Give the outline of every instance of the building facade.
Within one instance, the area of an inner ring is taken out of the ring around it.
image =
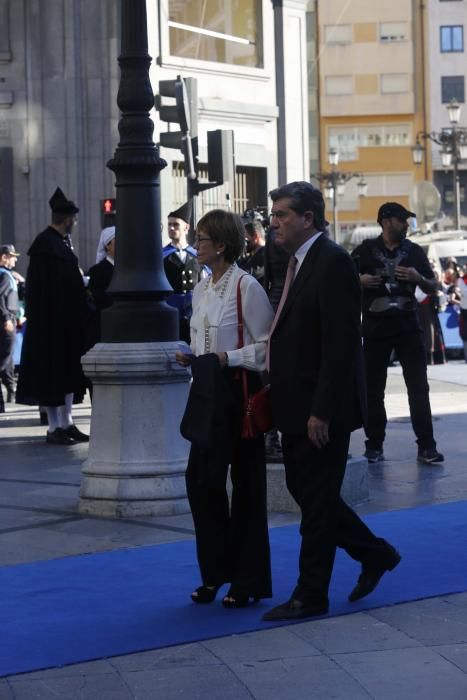
[[[465,28],[467,24],[467,0],[430,0],[427,6],[428,39],[427,43],[428,87],[428,109],[430,116],[430,131],[440,132],[444,129],[449,129],[450,125],[446,108],[451,100],[457,101],[462,107],[459,126],[467,128],[467,109],[465,105],[465,86],[467,69],[465,47]],[[443,227],[453,227],[454,219],[454,201],[453,172],[452,168],[443,169],[441,159],[441,147],[431,142],[426,143],[431,155],[433,174],[433,181],[441,194],[442,210],[445,216],[441,221]],[[467,225],[467,160],[459,163],[461,224]]]
[[[338,197],[341,243],[356,224],[375,224],[377,210],[383,201],[396,200],[408,206],[410,195],[416,182],[424,178],[424,172],[413,165],[411,149],[418,131],[424,128],[423,113],[423,65],[419,39],[422,29],[422,17],[418,2],[374,0],[371,4],[361,0],[343,3],[339,0],[317,0],[319,84],[321,171],[329,171],[328,151],[335,148],[339,155],[338,171],[345,173],[362,173],[368,185],[367,196],[359,198],[357,191],[358,176],[351,178],[345,186],[344,194]]]
[[[57,185],[81,207],[74,245],[84,270],[93,263],[102,220],[101,209],[103,200],[114,196],[114,176],[105,165],[114,153],[118,140],[118,108],[116,103],[119,78],[117,59],[120,47],[120,0],[0,0],[0,242],[12,242],[23,254],[35,236],[51,220],[47,201]],[[226,187],[211,189],[201,197],[199,213],[214,206],[233,207],[237,212],[252,206],[268,207],[267,191],[285,180],[308,178],[309,148],[306,48],[306,0],[210,0],[209,4],[194,0],[147,0],[149,54],[153,57],[151,80],[155,94],[160,80],[171,80],[177,76],[197,78],[200,178],[207,177],[206,131],[221,129],[234,130],[236,179]],[[186,197],[186,180],[181,171],[182,153],[172,149],[160,149],[169,165],[161,172],[162,218]],[[161,126],[154,111],[156,143]],[[26,261],[24,255],[18,268],[24,273]]]

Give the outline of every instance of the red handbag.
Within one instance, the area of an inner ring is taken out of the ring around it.
[[[249,394],[247,376],[247,372],[243,367],[240,371],[241,375],[244,406],[241,435],[242,439],[250,439],[269,431],[273,428],[273,422],[270,392],[270,386],[266,385],[256,392]],[[243,275],[238,281],[237,290],[238,343],[238,348],[242,348],[244,344],[243,331],[243,321],[242,304],[240,286]]]

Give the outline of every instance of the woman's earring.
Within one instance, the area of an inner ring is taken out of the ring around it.
[[[220,251],[217,251],[216,254],[219,255],[220,255]]]

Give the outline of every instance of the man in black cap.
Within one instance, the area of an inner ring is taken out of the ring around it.
[[[0,246],[0,379],[7,390],[7,403],[13,402],[15,396],[14,379],[14,368],[13,357],[16,333],[16,324],[19,310],[18,287],[17,280],[11,272],[15,266],[18,255],[13,244],[5,244]],[[0,413],[6,412],[2,391],[0,386]]]
[[[190,200],[168,215],[168,233],[171,243],[163,248],[164,267],[167,278],[174,292],[167,300],[168,304],[178,309],[179,313],[179,338],[190,344],[190,319],[192,311],[192,290],[201,277],[201,270],[196,259],[197,254],[194,248],[188,245],[187,238],[189,232],[192,209],[192,204]]]
[[[82,401],[86,386],[80,360],[85,348],[84,330],[87,316],[87,307],[85,290],[77,259],[68,244],[79,210],[73,202],[67,199],[58,187],[49,201],[52,212],[52,224],[36,237],[28,252],[30,259],[26,282],[26,329],[23,344],[17,392],[17,402],[29,405],[39,405],[46,408],[49,427],[46,437],[46,443],[67,445],[89,441],[89,437],[81,432],[72,422],[72,403]]]
[[[362,303],[364,351],[368,401],[368,422],[366,428],[366,456],[369,462],[378,462],[384,459],[383,446],[387,419],[384,404],[384,396],[389,362],[393,349],[401,364],[408,394],[411,419],[418,445],[418,463],[431,464],[442,462],[444,458],[437,450],[434,438],[426,366],[426,355],[418,317],[415,290],[417,286],[428,295],[437,291],[438,284],[427,258],[421,247],[406,239],[408,227],[407,219],[416,215],[397,202],[387,202],[379,208],[377,220],[383,230],[379,238],[366,240],[352,252],[352,256],[357,263],[363,295]]]

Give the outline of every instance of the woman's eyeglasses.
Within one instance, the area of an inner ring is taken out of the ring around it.
[[[198,245],[200,243],[204,241],[208,241],[212,242],[212,240],[208,237],[202,237],[196,236],[194,239],[194,245]]]

